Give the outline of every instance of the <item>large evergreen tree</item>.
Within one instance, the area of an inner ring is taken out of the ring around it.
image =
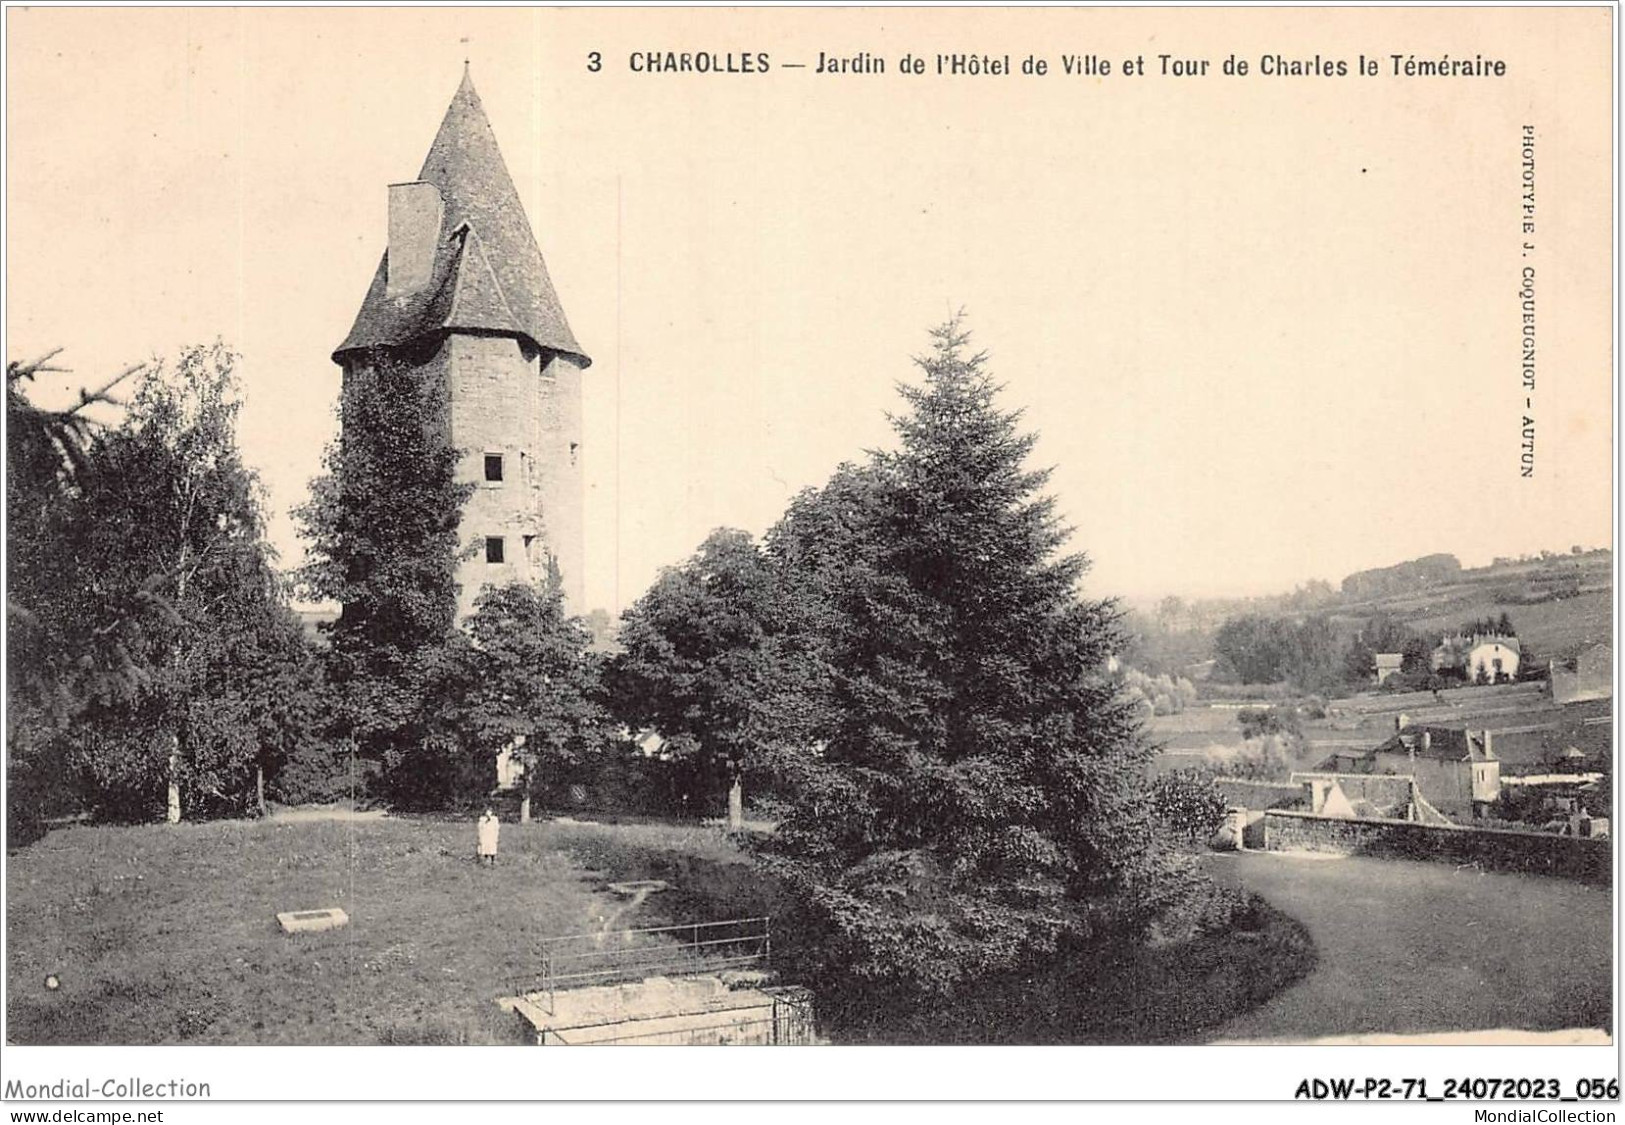
[[[1113,605],[1079,596],[1085,556],[1062,552],[1069,533],[1042,492],[1048,473],[1025,467],[1035,439],[996,404],[997,387],[957,318],[933,331],[934,350],[918,361],[924,382],[900,388],[909,409],[894,420],[900,448],[841,470],[825,489],[801,496],[768,538],[785,618],[817,638],[803,650],[805,673],[786,685],[813,729],[778,759],[791,792],[775,834],[760,846],[821,926],[820,971],[907,994],[950,992],[963,983],[1054,950],[1063,937],[1125,936],[1143,929],[1157,909],[1160,861],[1144,773],[1148,752],[1104,668],[1119,639]]]
[[[14,717],[20,707],[35,725],[59,726],[95,700],[127,696],[141,679],[139,625],[169,609],[151,591],[112,591],[96,583],[100,607],[116,612],[91,614],[78,588],[85,563],[71,551],[72,528],[94,476],[91,460],[106,426],[92,420],[91,407],[118,408],[111,390],[145,369],[132,366],[95,392],[81,391],[78,401],[62,410],[39,407],[29,397],[28,388],[42,374],[62,374],[65,370],[51,364],[56,351],[34,361],[9,363],[7,370],[7,600],[8,696]],[[105,604],[117,594],[133,595],[129,602]]]
[[[111,391],[140,370],[129,368],[95,391],[81,391],[77,401],[59,410],[40,406],[29,395],[39,376],[66,373],[52,362],[60,349],[33,360],[7,364],[6,512],[7,845],[26,843],[44,832],[45,817],[72,809],[74,793],[68,782],[68,728],[94,701],[127,698],[138,689],[145,674],[141,626],[165,618],[171,609],[151,590],[102,591],[95,608],[117,611],[92,617],[79,578],[83,567],[69,547],[71,524],[90,476],[89,462],[100,427],[91,419],[91,407],[116,407]]]

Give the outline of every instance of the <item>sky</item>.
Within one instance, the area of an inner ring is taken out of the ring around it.
[[[1011,408],[1040,436],[1034,454],[1092,566],[1087,592],[1138,598],[1266,593],[1442,550],[1464,561],[1612,542],[1609,12],[1605,9],[940,11],[876,10],[22,9],[7,9],[6,345],[10,360],[60,346],[71,374],[43,398],[192,343],[222,338],[242,355],[241,447],[266,487],[272,540],[289,566],[303,554],[292,518],[335,427],[339,373],[329,356],[352,322],[386,241],[386,185],[414,177],[468,61],[576,336],[594,360],[584,385],[588,605],[620,610],[719,525],[764,532],[794,493],[892,438],[887,418],[932,326],[962,307]],[[1354,59],[1359,55],[1506,59],[1504,78],[1264,77],[1260,57]],[[897,58],[960,51],[1047,59],[1050,75],[902,76]],[[768,54],[767,74],[649,74],[630,69],[639,51]],[[1519,291],[1525,265],[1535,268],[1540,361],[1533,395],[1522,388]],[[1522,125],[1536,128],[1537,231],[1521,230]],[[887,74],[818,75],[817,58],[865,51],[888,61]],[[1110,77],[1060,74],[1063,53],[1117,59]],[[1156,74],[1160,53],[1211,62],[1199,79]],[[1535,476],[1520,476],[1523,418],[1535,416]],[[1229,54],[1254,63],[1249,77],[1222,75]],[[1124,76],[1120,61],[1138,55],[1151,73]]]

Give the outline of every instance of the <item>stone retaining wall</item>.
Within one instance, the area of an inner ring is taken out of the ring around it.
[[[1492,869],[1565,876],[1596,884],[1612,885],[1612,843],[1607,841],[1519,831],[1440,826],[1406,821],[1328,817],[1291,810],[1269,810],[1264,817],[1264,845],[1267,850],[1303,850],[1476,864]]]

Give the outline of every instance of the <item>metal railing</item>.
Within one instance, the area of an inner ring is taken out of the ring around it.
[[[698,1040],[707,1045],[724,1045],[727,1041],[739,1042],[760,1039],[763,1045],[778,1045],[775,1035],[779,1021],[768,1017],[742,1022],[721,1022],[704,1026],[658,1031],[630,1031],[613,1036],[588,1038],[579,1034],[581,1028],[549,1029],[543,1033],[543,1044],[604,1046],[613,1045],[694,1045]]]
[[[770,917],[762,917],[571,935],[543,939],[541,946],[541,992],[547,996],[547,1011],[552,1014],[557,990],[641,979],[655,975],[690,975],[766,965],[771,955]]]

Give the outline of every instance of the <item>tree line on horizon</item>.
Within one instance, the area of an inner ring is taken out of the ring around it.
[[[1463,568],[1455,555],[1437,554],[1352,573],[1336,587],[1323,579],[1312,579],[1283,594],[1193,597],[1170,594],[1131,613],[1135,628],[1168,635],[1212,633],[1227,620],[1249,614],[1298,618],[1308,614],[1382,613],[1381,608],[1363,607],[1354,603],[1402,597],[1448,582],[1493,579],[1498,571],[1521,569],[1519,578],[1491,588],[1489,594],[1499,604],[1535,604],[1579,595],[1583,590],[1581,576],[1589,558],[1612,555],[1610,547],[1590,548],[1575,544],[1565,553],[1546,550],[1519,556],[1497,556],[1484,568]]]

